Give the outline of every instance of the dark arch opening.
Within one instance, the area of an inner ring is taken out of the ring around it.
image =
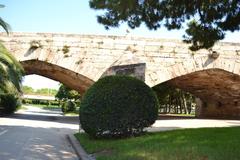
[[[204,70],[198,71],[181,76],[168,81],[167,82],[168,84],[186,91],[191,93],[197,97],[198,97],[205,100],[217,100],[215,101],[224,100],[232,100],[232,102],[236,101],[240,99],[240,75],[235,74],[221,69],[206,69],[208,70]]]
[[[197,103],[198,109],[197,108],[198,117],[219,118],[234,118],[240,119],[240,108],[239,104],[240,100],[240,75],[235,74],[221,69],[208,69],[199,71],[198,71],[181,76],[175,78],[166,82],[167,85],[175,87],[181,89],[190,93],[199,98],[200,98]]]

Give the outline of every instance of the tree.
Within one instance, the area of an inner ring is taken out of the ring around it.
[[[20,104],[19,97],[21,89],[21,83],[22,77],[24,72],[22,67],[18,61],[12,56],[4,46],[4,45],[0,43],[0,114],[5,113],[10,114],[8,113],[13,113]],[[10,27],[0,16],[0,25],[8,34]],[[0,5],[0,8],[5,7],[2,5]]]
[[[9,33],[10,27],[11,26],[7,23],[0,17],[0,26],[8,33]],[[0,8],[4,8],[5,6],[1,4],[0,3]]]
[[[56,89],[46,88],[40,88],[42,89],[37,89],[34,93],[38,95],[44,95],[51,96],[55,96],[56,95],[58,91]]]
[[[73,90],[62,84],[61,85],[58,91],[55,96],[57,99],[62,100],[64,101],[70,99],[71,101],[71,99],[75,100],[79,100],[81,97],[81,96],[77,91]]]
[[[23,93],[26,94],[34,94],[34,89],[31,87],[27,86],[23,86],[22,89]]]
[[[183,114],[181,113],[187,114],[191,114],[192,110],[192,106],[193,107],[195,103],[195,99],[194,96],[189,93],[179,89],[171,86],[167,83],[163,83],[153,87],[153,89],[157,95],[159,102],[160,106],[159,111],[161,113],[170,113],[179,114],[177,113]]]
[[[21,82],[23,74],[23,69],[19,62],[10,54],[4,46],[4,45],[0,43],[0,85],[0,92],[12,92],[20,91],[21,89]],[[8,34],[10,27],[0,16],[0,25]],[[0,8],[6,7],[5,6],[0,4]]]
[[[190,49],[194,51],[203,48],[210,49],[216,41],[224,39],[225,33],[227,31],[233,32],[240,29],[240,0],[128,0],[130,1],[122,0],[90,0],[90,7],[96,10],[103,10],[104,14],[98,16],[98,22],[104,25],[107,29],[110,27],[118,27],[123,22],[127,22],[128,26],[133,29],[140,26],[143,23],[150,29],[156,30],[163,25],[170,30],[183,28],[187,22],[186,34],[183,37],[185,42],[192,44]]]
[[[0,114],[8,114],[13,113],[20,104],[20,100],[19,99],[20,95],[19,93],[21,90],[21,82],[23,73],[23,69],[20,64],[7,50],[0,42]]]
[[[57,98],[60,102],[62,110],[63,113],[72,112],[76,111],[76,106],[78,106],[79,108],[81,101],[81,96],[77,91],[73,90],[62,84],[61,83],[60,87],[55,96],[55,98]],[[74,100],[74,102],[71,101]]]
[[[46,88],[37,89],[36,91],[31,87],[27,86],[23,86],[22,89],[23,93],[26,94],[40,95],[51,96],[55,96],[58,91],[56,89]]]
[[[22,77],[24,72],[22,67],[18,61],[10,54],[4,46],[0,43],[0,92],[11,93],[9,92],[13,93],[21,91],[21,83]]]

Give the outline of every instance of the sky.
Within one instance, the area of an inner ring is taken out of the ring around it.
[[[12,32],[39,32],[62,33],[87,34],[114,35],[119,35],[121,36],[126,35],[126,29],[130,30],[130,34],[133,36],[148,37],[159,38],[182,39],[182,35],[184,34],[184,30],[177,30],[169,31],[164,28],[162,28],[156,31],[149,31],[143,24],[140,28],[133,30],[129,29],[126,24],[122,24],[119,28],[113,28],[109,30],[105,30],[104,26],[97,23],[96,15],[101,14],[101,12],[90,9],[88,2],[88,0],[2,0],[1,4],[5,5],[5,8],[0,8],[0,15],[6,22],[10,24]],[[54,81],[40,76],[34,75],[24,76],[23,85],[27,85],[32,87],[36,89],[43,88],[55,88],[55,89],[59,87],[59,82]],[[233,33],[227,33],[226,37],[223,41],[236,42],[240,42],[240,32],[235,32]]]

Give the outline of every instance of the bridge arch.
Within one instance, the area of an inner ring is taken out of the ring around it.
[[[21,61],[21,63],[25,71],[25,73],[26,75],[35,74],[39,75],[58,81],[75,90],[82,94],[95,82],[93,80],[85,76],[68,69],[64,68],[60,66],[43,61],[37,60],[27,60],[25,61]]]
[[[206,117],[229,118],[240,118],[240,75],[222,69],[214,68],[209,69],[201,70],[186,74],[172,79],[164,83],[168,83],[167,84],[183,90],[189,92],[198,97],[197,101],[197,106],[196,115],[199,117]]]
[[[239,43],[218,43],[210,50],[200,50],[196,52],[190,51],[188,45],[178,40],[144,38],[128,36],[123,37],[113,36],[89,35],[61,34],[57,33],[10,33],[12,35],[0,34],[1,41],[6,47],[23,65],[27,74],[39,74],[61,82],[82,93],[98,79],[106,75],[118,73],[138,74],[140,78],[145,80],[145,83],[151,87],[164,82],[172,83],[180,88],[185,86],[185,90],[189,89],[190,85],[197,87],[205,86],[205,90],[195,88],[195,92],[191,90],[196,95],[210,104],[210,100],[214,101],[220,99],[224,102],[234,102],[234,106],[240,107],[238,101],[239,98],[239,86],[238,81],[240,73],[240,47]],[[193,85],[189,79],[189,85],[181,84],[188,77],[200,76],[209,78],[208,74],[213,74],[212,85],[206,85],[205,82],[210,84],[210,80],[197,82],[198,79],[204,80],[204,78],[195,78]],[[225,103],[214,102],[214,104],[220,104],[224,107]],[[219,85],[221,86],[214,92],[214,88]],[[220,81],[216,84],[216,78]],[[219,91],[226,90],[226,92],[217,92]],[[236,111],[239,116],[240,112]],[[138,64],[133,60],[137,60]],[[225,86],[233,86],[229,88]]]
[[[222,70],[231,73],[235,75],[240,75],[240,56],[234,54],[237,54],[233,52],[233,54],[228,53],[224,56],[224,52],[219,55],[219,57],[215,58],[211,57],[211,54],[208,54],[206,51],[203,53],[195,55],[187,54],[182,57],[177,54],[176,55],[175,57],[171,57],[165,60],[168,62],[164,62],[164,65],[161,65],[161,63],[155,63],[157,64],[154,68],[155,71],[152,71],[149,77],[153,80],[151,84],[151,86],[156,86],[156,85],[170,80],[179,77],[200,71],[207,71],[212,69],[217,70]]]

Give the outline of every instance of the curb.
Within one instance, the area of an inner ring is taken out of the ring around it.
[[[92,157],[86,153],[86,152],[80,144],[78,140],[76,139],[74,135],[69,134],[68,133],[67,138],[75,151],[80,160],[94,160],[96,159]]]

